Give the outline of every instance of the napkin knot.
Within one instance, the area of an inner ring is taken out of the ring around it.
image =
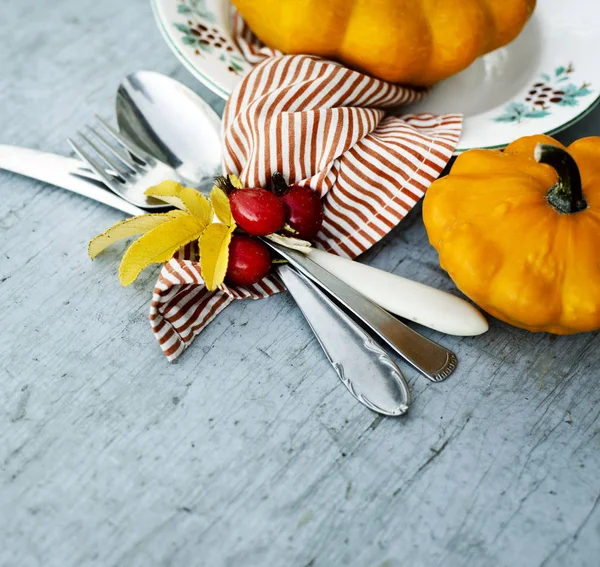
[[[315,244],[324,250],[352,258],[365,251],[394,228],[423,195],[430,184],[437,178],[452,156],[461,132],[462,116],[458,114],[401,113],[402,107],[424,97],[425,92],[384,82],[330,61],[307,55],[283,55],[260,46],[238,19],[233,23],[238,45],[247,59],[257,63],[231,95],[225,108],[223,125],[224,171],[238,175],[246,187],[267,185],[274,171],[280,171],[288,182],[310,187],[323,198],[324,222]],[[195,247],[189,246],[164,267],[155,288],[150,317],[155,336],[169,361],[175,359],[217,314],[235,299],[265,297],[284,289],[278,279],[270,275],[254,286],[232,289],[224,285],[210,293],[203,285]]]

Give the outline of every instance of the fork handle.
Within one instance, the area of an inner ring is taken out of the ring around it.
[[[444,380],[454,371],[457,365],[457,359],[453,352],[421,335],[346,284],[301,252],[287,248],[264,238],[262,240],[303,274],[331,295],[381,338],[405,360],[432,381],[437,382]]]

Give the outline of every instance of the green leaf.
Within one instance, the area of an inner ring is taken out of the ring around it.
[[[578,95],[576,95],[570,94],[572,95],[565,95],[560,102],[557,103],[557,105],[565,107],[573,107],[578,105],[578,100],[574,97]]]
[[[188,14],[192,11],[190,7],[184,4],[179,4],[177,10],[178,13],[181,14]]]
[[[174,25],[176,29],[185,34],[190,34],[190,29],[187,25],[179,23],[175,23]]]
[[[512,103],[508,103],[505,107],[505,112],[513,114],[518,115],[522,114],[527,111],[527,107],[523,103],[511,102]]]
[[[211,23],[215,23],[216,19],[214,15],[211,12],[204,10],[197,9],[196,12],[198,16],[206,20]]]
[[[570,83],[564,87],[562,89],[566,95],[574,95],[579,89],[574,83]]]
[[[238,72],[239,72],[243,71],[243,67],[242,67],[238,64],[232,59],[230,61],[232,67]]]
[[[541,118],[550,115],[550,112],[549,112],[545,110],[534,110],[527,112],[524,116],[528,118]]]

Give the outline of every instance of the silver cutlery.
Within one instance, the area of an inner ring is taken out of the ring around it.
[[[278,267],[294,290],[292,295],[299,305],[340,379],[356,399],[374,411],[391,416],[401,415],[407,411],[410,400],[409,390],[401,371],[389,356],[381,348],[377,347],[369,335],[349,319],[337,305],[289,268]],[[143,163],[139,168],[121,155],[122,149],[107,149],[101,150],[85,136],[84,140],[99,155],[95,158],[91,152],[84,150],[81,145],[69,140],[70,144],[90,170],[103,180],[109,188],[121,191],[123,198],[139,193],[152,184],[177,177],[176,171],[132,146],[117,133],[113,131],[112,136],[116,142],[129,151],[133,151],[135,159]],[[113,169],[115,176],[106,172],[106,168]],[[128,171],[124,171],[124,166],[128,166]]]
[[[311,259],[387,311],[444,333],[465,336],[477,335],[487,331],[489,325],[481,313],[469,303],[456,296],[376,268],[313,248],[308,254]],[[75,159],[20,147],[0,145],[0,168],[37,179],[72,191],[133,215],[140,214],[135,205],[126,204],[110,191],[106,190],[101,178]],[[116,171],[107,169],[107,174],[115,177]],[[179,170],[179,175],[186,168],[182,165]],[[96,183],[88,183],[88,179]]]
[[[86,132],[78,132],[82,142],[75,142],[71,137],[67,140],[74,151],[98,178],[114,193],[130,203],[148,210],[159,209],[164,209],[166,204],[162,201],[144,195],[146,189],[168,179],[178,180],[178,176],[171,167],[156,159],[134,143],[125,139],[101,118],[97,117],[99,124],[96,128],[88,126]],[[85,149],[86,144],[92,151]]]
[[[205,192],[209,192],[214,184],[214,177],[222,173],[221,159],[222,153],[221,120],[217,113],[200,97],[193,91],[176,80],[156,72],[141,71],[127,76],[118,88],[116,99],[116,114],[120,132],[159,160],[172,166],[175,171],[193,187]]]
[[[409,388],[400,370],[389,356],[374,343],[369,335],[356,325],[345,327],[347,315],[308,280],[292,270],[287,268],[283,276],[297,302],[302,306],[305,316],[310,315],[309,323],[340,379],[356,399],[370,409],[383,415],[398,416],[406,412],[411,401]],[[101,183],[92,178],[116,174],[114,170],[102,171],[97,176],[75,159],[28,149],[0,145],[0,168],[33,178],[68,190],[132,215],[140,215],[149,212],[130,203],[110,191]],[[339,345],[347,345],[342,351],[338,351]],[[366,349],[359,345],[367,345]],[[366,375],[361,372],[368,370]]]
[[[266,241],[293,265],[338,300],[400,355],[432,381],[440,381],[448,377],[456,367],[457,362],[454,353],[414,331],[349,286],[329,271],[301,253],[279,247],[270,241]],[[179,109],[186,104],[187,117],[204,114],[204,101],[186,87],[169,78],[156,73],[139,72],[129,76],[120,87],[116,99],[116,111],[120,130],[137,133],[136,141],[143,146],[150,138],[169,139],[171,146],[163,155],[175,155],[184,156],[192,165],[201,153],[198,146],[193,152],[189,149],[190,140],[172,133],[177,127],[177,114],[168,119],[172,108]],[[196,135],[192,138],[204,147],[201,135]],[[125,103],[123,92],[128,92]],[[150,128],[150,133],[144,133],[145,128]],[[144,107],[138,109],[136,101]],[[347,261],[350,266],[356,263]],[[193,105],[194,99],[199,104]],[[120,108],[125,104],[126,110]]]
[[[406,413],[411,402],[411,393],[398,367],[381,347],[358,325],[333,302],[308,278],[285,265],[280,265],[278,269],[278,274],[295,300],[340,379],[354,397],[375,412],[392,416],[398,416]],[[403,400],[394,407],[390,406],[390,400]]]
[[[129,75],[118,88],[116,99],[116,114],[120,132],[156,158],[170,165],[191,186],[207,192],[212,187],[214,176],[222,173],[221,120],[201,97],[184,85],[171,78],[156,72],[139,71]],[[309,253],[312,260],[388,311],[404,318],[447,334],[471,337],[488,331],[488,323],[479,310],[463,299],[434,288],[358,262],[313,248]]]
[[[157,124],[157,101],[162,97],[164,106],[181,108],[184,99],[188,113],[197,114],[196,124],[202,121],[213,131],[218,123],[218,117],[207,115],[204,101],[187,88],[173,80],[158,74],[144,72],[131,75],[120,88],[117,102],[120,131],[127,131],[130,138],[137,138],[135,142],[122,136],[100,119],[100,128],[90,129],[80,138],[92,151],[84,149],[84,144],[69,140],[76,153],[89,164],[90,169],[83,167],[75,160],[19,148],[0,147],[0,166],[56,184],[133,214],[140,214],[152,207],[164,207],[164,203],[148,201],[143,192],[147,187],[167,179],[185,180],[197,186],[216,167],[214,157],[199,165],[199,148],[192,149],[189,143],[177,142],[183,138],[173,134],[173,120],[163,107],[161,123]],[[344,275],[352,267],[354,280],[366,278],[378,270],[343,259],[332,260],[329,254],[317,251],[310,257],[288,249],[278,250],[302,275],[287,267],[282,275],[298,295],[302,289],[305,305],[309,296],[313,298],[313,310],[303,310],[313,330],[328,328],[332,325],[323,325],[320,318],[310,317],[319,304],[328,314],[327,322],[334,313],[344,329],[356,338],[360,336],[363,344],[374,344],[370,336],[322,291],[315,285],[315,281],[342,305],[373,330],[391,347],[430,379],[436,382],[445,378],[455,369],[456,359],[453,353],[412,330],[328,271],[326,265],[335,265],[333,272]],[[396,395],[391,404],[389,396],[381,406],[378,400],[370,403],[387,415],[397,415],[400,407],[409,403],[406,393],[408,389],[400,372],[384,351],[377,347],[382,355],[388,359],[387,369],[394,368]],[[350,384],[341,369],[349,367],[333,359],[343,357],[319,338],[326,353],[346,385]],[[369,390],[374,386],[367,383],[366,394],[357,386],[348,387],[356,398],[369,406]],[[422,287],[433,292],[432,299],[441,301],[441,306],[449,305],[443,293],[426,286]],[[99,184],[99,180],[124,199],[144,205],[142,209],[110,193]],[[34,157],[46,167],[31,168],[26,164]],[[183,98],[175,101],[165,82]],[[168,159],[178,167],[178,172],[158,158]],[[482,319],[478,312],[460,298],[448,297],[464,303]],[[464,334],[474,334],[473,318],[470,327]],[[382,272],[378,277],[402,278]],[[458,303],[455,316],[464,308]],[[145,105],[143,112],[136,105]],[[423,295],[417,286],[416,295]],[[166,145],[166,139],[176,147]],[[379,376],[379,384],[386,383]],[[353,342],[345,339],[341,344]]]
[[[450,375],[456,366],[456,357],[452,352],[412,330],[397,319],[345,284],[335,276],[302,254],[277,245],[269,240],[264,241],[306,276],[336,299],[381,338],[403,358],[432,381],[441,381]],[[104,126],[120,149],[114,148],[104,139],[102,149],[87,136],[80,135],[96,153],[97,157],[93,156],[91,152],[84,150],[81,145],[69,140],[70,144],[86,165],[112,189],[117,192],[126,200],[133,199],[136,206],[147,187],[165,180],[177,178],[177,173],[169,166],[152,157],[137,146],[129,142],[105,124]],[[127,149],[141,165],[134,163],[132,159],[123,155]],[[106,168],[116,171],[116,175],[106,174]]]
[[[457,360],[453,352],[419,334],[314,262],[302,252],[286,248],[267,239],[262,240],[300,272],[332,296],[391,347],[395,352],[430,380],[436,382],[446,379],[456,368]]]
[[[0,145],[0,168],[11,172],[30,177],[43,182],[65,189],[122,211],[131,215],[141,214],[140,209],[107,190],[102,182],[86,168],[84,168],[79,160],[32,149],[5,145]]]

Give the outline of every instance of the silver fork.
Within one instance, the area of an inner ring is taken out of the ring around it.
[[[124,138],[106,122],[100,117],[96,116],[100,127],[87,126],[87,132],[79,131],[79,136],[93,151],[100,159],[95,158],[92,154],[84,148],[84,144],[75,142],[71,137],[67,140],[74,151],[106,185],[113,192],[132,204],[148,210],[161,209],[168,205],[163,201],[144,195],[145,190],[166,180],[177,179],[177,175],[171,167],[155,159],[136,144]]]

